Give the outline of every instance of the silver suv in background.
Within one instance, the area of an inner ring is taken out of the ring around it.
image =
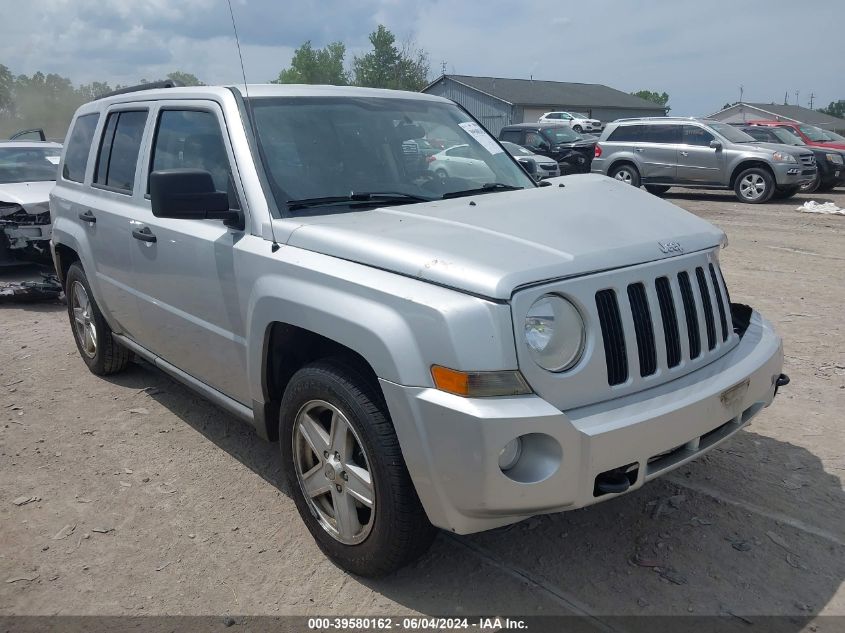
[[[623,119],[608,124],[597,144],[591,172],[607,175],[637,187],[644,185],[649,192],[660,195],[673,186],[700,188],[733,189],[740,202],[763,203],[782,192],[787,192],[816,178],[815,154],[808,150],[760,142],[732,125],[704,119],[659,117],[655,118]]]

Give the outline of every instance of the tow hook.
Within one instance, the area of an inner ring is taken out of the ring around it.
[[[790,383],[790,379],[788,375],[781,373],[775,380],[775,387],[774,396],[777,396],[778,390],[780,387],[788,385]]]
[[[617,494],[626,492],[631,487],[631,481],[628,474],[624,468],[617,468],[599,474],[596,478],[594,485],[594,496],[598,497],[605,494]]]

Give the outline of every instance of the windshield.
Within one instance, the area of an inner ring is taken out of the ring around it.
[[[543,128],[541,130],[541,134],[550,140],[553,144],[566,143],[581,140],[582,136],[570,128],[561,126],[563,127]]]
[[[807,136],[811,141],[818,142],[824,142],[833,140],[828,132],[812,125],[802,124],[798,126],[801,132]]]
[[[716,132],[730,142],[741,143],[758,142],[753,137],[733,126],[723,123],[714,123],[708,122],[708,127],[712,130]]]
[[[0,183],[6,184],[11,183],[46,181],[56,181],[58,165],[62,149],[55,148],[8,147],[0,149]]]
[[[801,146],[806,145],[801,138],[787,128],[774,127],[776,128],[771,128],[772,133],[779,139],[782,144]]]
[[[248,112],[253,116],[259,149],[277,206],[318,206],[327,198],[325,206],[342,204],[347,198],[350,206],[377,199],[386,204],[407,203],[451,197],[459,192],[477,190],[487,185],[485,192],[536,186],[529,176],[498,144],[490,135],[457,106],[423,99],[336,97],[267,97],[250,99]],[[430,145],[439,150],[424,152],[415,150]]]
[[[533,156],[533,153],[523,147],[511,142],[503,141],[502,144],[505,148],[511,155],[518,156]]]

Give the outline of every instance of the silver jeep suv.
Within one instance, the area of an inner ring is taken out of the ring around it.
[[[747,306],[731,303],[718,262],[726,235],[716,227],[660,199],[611,179],[589,174],[535,182],[482,126],[453,102],[426,94],[347,87],[281,85],[238,87],[156,88],[149,86],[85,103],[74,116],[51,201],[53,257],[67,294],[70,327],[83,362],[99,376],[124,370],[135,354],[252,426],[260,437],[279,442],[282,469],[301,517],[322,550],[345,568],[363,576],[385,574],[426,551],[437,527],[464,535],[614,498],[698,457],[733,435],[771,402],[783,383],[781,342],[766,319]],[[483,181],[472,175],[438,177],[406,159],[405,144],[429,137],[467,146],[467,157],[487,165]]]
[[[663,194],[672,186],[699,188],[733,189],[738,200],[749,203],[763,203],[774,197],[788,197],[795,194],[803,184],[810,182],[816,177],[815,158],[813,152],[783,145],[760,142],[737,128],[724,123],[702,119],[658,117],[618,120],[607,125],[596,147],[591,172],[607,175],[637,187],[644,185],[650,193]]]

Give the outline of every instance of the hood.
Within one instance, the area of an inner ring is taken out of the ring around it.
[[[742,145],[756,147],[771,152],[778,152],[791,154],[795,156],[796,158],[802,154],[812,153],[812,150],[806,146],[798,146],[765,142],[756,142],[754,143],[747,143]]]
[[[845,150],[845,142],[836,141],[824,142],[818,141],[820,142],[814,142],[813,146],[825,149],[839,150],[841,151]]]
[[[707,222],[659,198],[602,175],[586,174],[548,180],[553,186],[392,207],[300,217],[278,220],[277,238],[288,231],[287,244],[494,299],[508,300],[516,288],[534,283],[647,262],[679,254],[675,250],[666,255],[658,242],[678,242],[686,253],[718,246],[725,234]]]
[[[0,202],[21,205],[27,213],[35,215],[49,212],[49,193],[55,185],[55,181],[11,183],[0,184]]]

